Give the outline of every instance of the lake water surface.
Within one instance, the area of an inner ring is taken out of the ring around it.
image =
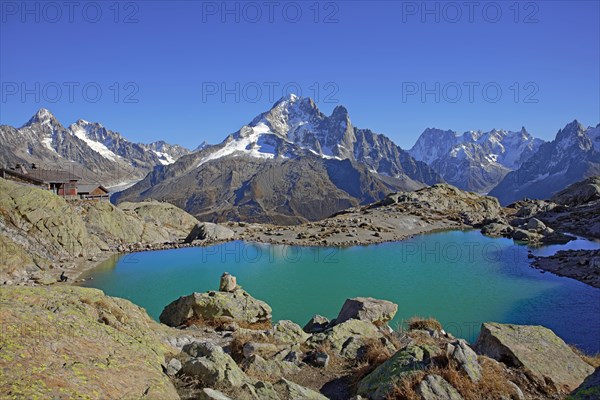
[[[548,327],[568,342],[591,352],[600,352],[600,290],[571,279],[540,272],[530,267],[528,247],[515,244],[512,240],[489,238],[476,231],[450,231],[419,236],[399,242],[343,248],[300,247],[233,242],[203,248],[199,247],[128,254],[107,261],[84,275],[88,280],[82,285],[102,289],[108,295],[126,298],[143,307],[157,320],[164,306],[183,295],[218,289],[220,275],[225,271],[237,276],[238,281],[252,296],[265,301],[273,308],[273,320],[289,319],[303,326],[313,314],[320,314],[333,319],[347,297],[366,296],[390,300],[399,305],[398,313],[391,326],[396,328],[398,324],[415,315],[436,317],[449,332],[471,341],[475,339],[483,321],[541,325]],[[561,249],[600,248],[599,243],[578,239],[566,245],[532,249],[534,254],[547,255]]]

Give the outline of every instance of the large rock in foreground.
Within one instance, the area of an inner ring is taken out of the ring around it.
[[[272,308],[264,302],[254,298],[239,287],[231,292],[210,291],[206,293],[194,293],[190,295],[181,297],[165,307],[159,318],[162,323],[171,326],[178,326],[198,322],[217,322],[232,319],[240,325],[250,325],[260,323],[271,323]]]
[[[400,384],[403,380],[408,379],[412,375],[425,368],[425,352],[421,347],[415,346],[409,346],[394,354],[394,355],[361,380],[358,385],[358,394],[369,398],[373,400],[385,400],[393,393],[394,387]]]
[[[586,363],[561,339],[553,333],[550,329],[540,326],[515,325],[494,323],[484,323],[475,346],[479,352],[504,363],[510,367],[524,367],[530,375],[542,384],[553,384],[556,390],[563,392],[570,392],[579,386],[585,378],[594,372],[593,367]]]
[[[105,296],[100,290],[68,286],[57,286],[36,288],[15,286],[1,288],[0,322],[2,320],[2,333],[0,337],[0,398],[39,399],[154,399],[158,400],[179,399],[175,388],[161,367],[165,360],[165,355],[174,350],[163,343],[168,329],[152,320],[143,309],[126,300]]]
[[[389,301],[376,299],[369,297],[355,297],[346,300],[336,319],[336,324],[342,323],[351,319],[356,319],[371,322],[377,325],[383,325],[392,319],[395,315],[398,309],[397,305]]]
[[[183,347],[183,351],[193,357],[192,359],[183,364],[182,372],[187,375],[197,378],[199,383],[205,387],[221,389],[230,389],[241,386],[245,383],[250,383],[249,379],[230,356],[224,352],[220,346],[209,342],[194,342]]]

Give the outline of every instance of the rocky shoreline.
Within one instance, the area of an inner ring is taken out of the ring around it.
[[[533,267],[539,269],[550,272],[560,276],[569,277],[597,288],[600,288],[600,250],[562,250],[551,256],[547,257],[536,257],[532,264]]]
[[[350,298],[343,303],[337,317],[332,320],[316,315],[302,327],[284,319],[273,324],[270,305],[253,297],[240,286],[234,276],[224,273],[218,290],[184,296],[165,306],[158,323],[150,319],[144,310],[125,300],[106,296],[96,289],[59,285],[32,288],[15,286],[4,287],[1,300],[12,306],[0,308],[3,327],[0,363],[5,379],[0,386],[0,397],[37,398],[75,398],[110,399],[115,398],[245,400],[364,400],[411,399],[426,400],[515,399],[594,399],[600,391],[597,381],[600,360],[575,351],[547,328],[536,326],[484,323],[477,341],[472,345],[450,334],[434,319],[413,318],[403,329],[393,330],[389,325],[399,306],[386,300],[363,297]]]
[[[373,244],[403,240],[416,235],[456,229],[480,229],[483,234],[495,237],[505,237],[533,246],[566,242],[575,239],[562,228],[577,228],[576,232],[588,238],[596,237],[593,222],[589,231],[585,231],[585,221],[594,221],[600,213],[600,201],[594,191],[597,186],[596,180],[590,179],[560,193],[554,201],[524,200],[502,209],[496,199],[459,190],[447,184],[439,184],[412,192],[391,194],[381,201],[368,205],[350,208],[323,220],[296,225],[279,226],[275,225],[239,222],[220,224],[200,222],[187,213],[168,204],[156,202],[124,203],[118,207],[105,203],[89,202],[81,204],[68,204],[56,196],[50,200],[59,208],[72,210],[74,220],[60,229],[58,234],[48,236],[44,228],[28,228],[30,218],[34,221],[41,216],[31,206],[32,200],[22,201],[40,195],[38,189],[11,186],[11,182],[0,182],[4,187],[22,192],[18,200],[3,201],[5,204],[20,201],[19,211],[4,210],[10,219],[0,219],[0,235],[7,256],[0,261],[6,264],[0,276],[3,283],[24,285],[51,284],[57,282],[63,273],[70,282],[78,282],[81,273],[95,267],[101,262],[117,254],[213,245],[235,240],[257,243],[299,246],[325,246],[342,247]],[[595,282],[593,270],[587,269],[575,259],[569,273],[562,274],[586,282]],[[553,264],[539,259],[534,267],[560,273]],[[39,221],[60,226],[58,215],[48,214]],[[47,245],[41,250],[29,237],[32,233]],[[60,242],[63,228],[73,238],[65,243]],[[179,225],[173,226],[173,220],[179,221]],[[22,214],[23,208],[32,210]]]

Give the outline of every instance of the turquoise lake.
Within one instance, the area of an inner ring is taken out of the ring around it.
[[[235,242],[206,247],[135,253],[113,258],[85,274],[86,281],[81,285],[103,289],[106,294],[126,298],[143,307],[157,320],[164,306],[183,295],[218,289],[220,275],[226,271],[236,276],[238,281],[252,296],[265,301],[273,307],[273,320],[289,319],[303,326],[314,313],[334,318],[347,297],[366,296],[390,300],[399,305],[398,314],[391,324],[394,329],[412,316],[434,316],[454,335],[473,341],[483,321],[541,325],[550,328],[567,342],[590,352],[600,352],[600,290],[571,279],[560,277],[531,268],[527,246],[515,244],[512,240],[489,238],[476,231],[450,231],[418,236],[399,242],[344,248],[301,247]],[[578,239],[568,244],[531,249],[534,254],[549,255],[560,249],[600,248],[600,243]]]

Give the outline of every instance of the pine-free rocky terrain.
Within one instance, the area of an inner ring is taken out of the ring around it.
[[[590,178],[566,189],[548,200],[523,200],[503,209],[495,198],[465,192],[447,184],[438,184],[410,192],[393,193],[374,203],[352,207],[323,220],[283,226],[269,224],[234,222],[223,224],[206,223],[167,203],[152,201],[114,205],[107,202],[68,202],[46,191],[0,179],[0,238],[3,248],[0,295],[2,330],[0,349],[0,398],[248,399],[594,399],[599,397],[599,359],[581,354],[544,327],[484,323],[478,340],[473,345],[449,334],[433,319],[414,318],[407,326],[387,326],[400,306],[381,299],[363,297],[346,300],[334,321],[317,315],[301,327],[290,321],[271,321],[271,307],[248,293],[231,276],[215,277],[215,290],[207,293],[191,293],[166,305],[158,324],[144,310],[128,301],[104,295],[100,290],[71,286],[82,270],[93,267],[100,260],[114,253],[212,244],[230,240],[241,240],[283,244],[344,246],[399,240],[412,235],[445,229],[479,229],[487,235],[508,237],[533,244],[568,242],[574,234],[597,239],[600,200],[598,178]],[[535,260],[535,266],[599,287],[598,253],[578,251]],[[63,272],[70,278],[67,284],[57,282]]]

